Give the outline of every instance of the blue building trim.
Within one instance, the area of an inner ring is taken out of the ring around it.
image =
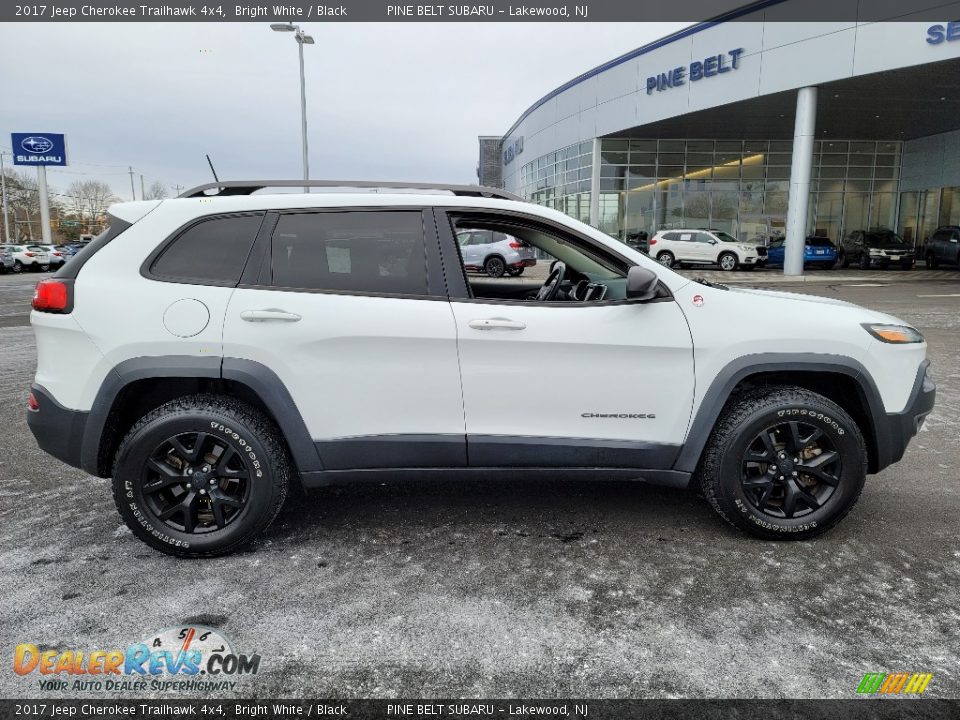
[[[555,89],[534,103],[521,115],[504,135],[504,138],[508,137],[529,115],[553,98],[573,87],[618,65],[715,26],[781,3],[787,0],[758,0],[750,4],[717,16],[710,20],[696,24],[631,51],[594,68],[576,77]]]

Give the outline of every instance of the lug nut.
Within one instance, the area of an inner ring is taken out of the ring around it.
[[[210,470],[210,466],[208,465],[204,465],[202,469],[203,472],[209,472]]]
[[[797,477],[798,476],[798,472],[797,471],[793,471],[792,474],[793,477]]]
[[[200,494],[204,495],[206,494],[206,490],[204,489],[200,489]]]
[[[785,476],[781,475],[779,477],[780,480],[785,480]]]

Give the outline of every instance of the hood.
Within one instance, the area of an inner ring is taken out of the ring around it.
[[[818,296],[814,296],[798,293],[747,288],[731,287],[730,290],[732,292],[765,297],[808,302],[818,304],[840,306],[855,308],[860,307],[850,302],[837,299]]]

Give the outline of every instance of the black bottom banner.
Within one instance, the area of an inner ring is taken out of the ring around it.
[[[202,718],[229,720],[244,718],[317,718],[324,720],[351,718],[367,720],[474,720],[481,718],[529,719],[534,718],[560,719],[587,718],[594,720],[724,719],[733,718],[738,720],[821,719],[885,720],[898,718],[953,719],[960,717],[960,700],[896,699],[845,700],[623,700],[433,700],[411,699],[383,700],[136,700],[0,700],[0,718],[100,718],[107,720],[126,718],[165,720],[184,718]]]

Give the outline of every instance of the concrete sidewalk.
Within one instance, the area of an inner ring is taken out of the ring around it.
[[[892,283],[915,282],[957,282],[960,289],[960,270],[914,270],[910,271],[898,270],[823,270],[807,271],[801,276],[786,276],[778,269],[764,269],[756,271],[740,271],[728,272],[706,269],[687,268],[676,272],[692,279],[701,277],[711,281],[727,284],[778,284],[819,283],[842,284],[857,283],[885,285]]]

